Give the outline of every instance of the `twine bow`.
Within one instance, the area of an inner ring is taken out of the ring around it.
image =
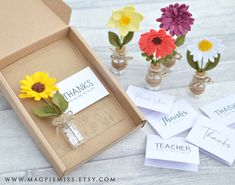
[[[120,52],[119,52],[116,50],[112,48],[109,49],[114,53],[110,56],[112,60],[117,60],[119,64],[120,59],[121,60],[127,61],[133,59],[133,57],[125,56],[125,54],[123,54]]]
[[[60,127],[61,127],[66,123],[74,119],[74,116],[70,113],[64,113],[54,119],[52,122],[52,125],[56,127],[56,134],[58,137],[58,132]]]
[[[177,52],[175,56],[173,57],[177,60],[179,60],[183,57],[182,56],[181,54]]]
[[[162,70],[159,66],[159,69],[155,69],[151,67],[150,66],[149,70],[148,74],[149,72],[149,76],[153,76],[151,75],[152,73],[154,77],[154,75],[159,75],[160,77],[164,77],[167,73],[167,71],[166,70]]]
[[[192,82],[190,83],[190,87],[194,86],[201,87],[199,86],[206,84],[204,83],[208,83],[213,82],[211,78],[207,76],[208,77],[201,78],[194,76],[194,78]]]

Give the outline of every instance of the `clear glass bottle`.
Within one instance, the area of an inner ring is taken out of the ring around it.
[[[151,63],[149,67],[148,72],[146,75],[145,80],[145,85],[147,89],[152,90],[158,90],[162,79],[162,77],[160,69],[160,63],[156,63],[156,64]]]
[[[207,83],[211,82],[211,78],[207,76],[206,72],[205,71],[201,72],[196,71],[189,85],[189,89],[191,93],[194,97],[198,97],[204,93],[206,86]]]
[[[74,150],[76,148],[85,142],[85,139],[81,132],[79,131],[76,125],[76,122],[78,122],[74,119],[71,120],[63,124],[63,128],[62,126],[60,129],[64,136],[67,141]]]
[[[164,65],[165,70],[167,73],[171,72],[174,68],[177,60],[179,60],[183,57],[182,56],[181,54],[177,52],[174,56],[173,58],[166,59],[166,60],[162,62],[163,67]]]
[[[82,132],[78,127],[79,126],[79,122],[75,119],[71,113],[65,113],[55,118],[52,122],[53,126],[55,126],[57,130],[57,136],[58,134],[58,130],[60,131],[68,143],[71,147],[71,148],[75,149],[85,142],[86,138],[85,138],[83,133]]]
[[[113,52],[111,56],[110,55],[111,59],[111,72],[112,70],[113,74],[118,75],[122,75],[125,71],[128,64],[128,60],[130,60],[133,58],[131,57],[126,56],[126,50],[124,46],[121,49],[119,48],[112,49],[112,53]]]

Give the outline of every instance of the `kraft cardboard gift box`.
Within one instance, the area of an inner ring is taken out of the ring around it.
[[[0,0],[0,23],[1,27],[0,32],[0,83],[1,91],[7,99],[31,135],[38,146],[54,168],[59,176],[64,176],[76,167],[87,161],[133,131],[142,126],[146,122],[141,114],[133,104],[111,74],[105,68],[81,36],[71,27],[67,25],[70,18],[71,10],[62,0]],[[51,119],[41,119],[32,114],[32,108],[39,103],[31,100],[20,100],[18,96],[20,89],[19,81],[27,74],[31,74],[37,71],[44,71],[56,78],[58,82],[79,71],[88,66],[96,73],[100,80],[108,90],[110,94],[104,98],[75,115],[76,119],[86,127],[86,134],[89,139],[86,143],[74,150],[69,147],[62,135],[56,135],[55,129],[51,124]]]

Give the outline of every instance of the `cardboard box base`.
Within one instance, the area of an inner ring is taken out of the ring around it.
[[[62,176],[77,166],[85,162],[104,149],[142,125],[144,121],[133,105],[128,99],[122,89],[116,83],[112,76],[105,70],[100,62],[98,62],[93,53],[80,36],[71,28],[67,28],[44,39],[33,45],[26,50],[23,50],[20,56],[25,55],[24,57],[7,66],[1,70],[0,77],[1,88],[10,103],[32,135],[59,175]],[[20,100],[18,97],[20,89],[19,81],[27,75],[33,74],[34,72],[41,71],[48,72],[51,77],[55,77],[58,82],[81,70],[88,66],[91,68],[108,90],[110,95],[102,99],[80,112],[75,116],[79,123],[79,127],[89,140],[75,150],[71,149],[62,134],[57,135],[56,130],[51,123],[52,119],[41,119],[32,114],[32,108],[39,106],[40,103],[29,99]]]

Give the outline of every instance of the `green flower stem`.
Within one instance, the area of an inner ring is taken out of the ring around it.
[[[200,71],[202,71],[203,67],[203,58],[201,61],[201,66]]]
[[[46,104],[50,104],[43,98],[42,97],[42,101],[46,103]]]

